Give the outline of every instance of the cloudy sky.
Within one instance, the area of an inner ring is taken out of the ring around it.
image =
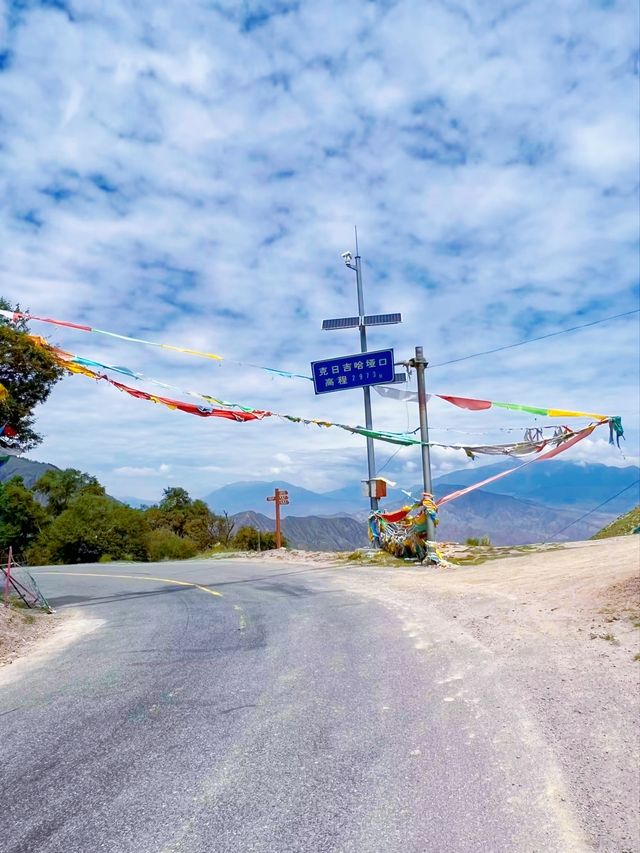
[[[362,424],[361,392],[314,397],[311,382],[274,377],[234,362],[251,362],[307,374],[310,360],[357,351],[357,331],[321,332],[321,319],[355,313],[355,275],[342,264],[340,253],[354,247],[353,226],[358,224],[368,311],[402,311],[403,324],[371,331],[371,347],[394,346],[399,358],[421,343],[434,364],[638,308],[638,6],[630,0],[572,0],[511,3],[419,0],[273,0],[269,2],[0,0],[0,294],[40,314],[225,355],[223,364],[34,323],[32,329],[74,353],[135,369],[178,386],[287,413]],[[73,376],[58,385],[37,420],[45,439],[32,457],[97,473],[112,494],[156,498],[167,484],[182,484],[198,495],[233,480],[277,478],[324,491],[365,477],[364,439],[272,420],[244,425],[196,418],[129,398],[105,384]],[[600,436],[564,456],[620,465],[638,461],[638,321],[635,315],[526,346],[429,370],[432,391],[623,415],[628,437],[623,456]],[[535,420],[505,412],[468,413],[435,401],[429,409],[434,439],[448,443],[502,441]],[[378,464],[403,485],[415,483],[419,452],[377,445]],[[374,422],[381,428],[400,430],[418,425],[415,406],[374,397]],[[435,451],[436,474],[471,464],[456,450]]]

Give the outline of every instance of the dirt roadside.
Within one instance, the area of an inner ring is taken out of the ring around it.
[[[29,674],[59,654],[67,647],[103,625],[103,620],[85,616],[80,609],[72,609],[53,614],[29,612],[37,618],[32,622],[23,620],[15,623],[4,614],[4,622],[0,616],[0,637],[3,641],[0,647],[0,688],[5,686]]]
[[[49,614],[39,610],[22,609],[10,607],[6,608],[0,604],[0,667],[7,665],[30,649],[36,641],[44,639],[57,623],[55,614]]]
[[[560,549],[495,560],[480,565],[441,569],[373,569],[359,566],[346,571],[348,586],[377,598],[396,611],[417,647],[428,650],[440,625],[438,643],[464,638],[491,655],[495,676],[522,701],[526,722],[549,750],[573,816],[586,840],[586,849],[616,853],[640,852],[640,726],[640,536],[615,539],[567,544]]]

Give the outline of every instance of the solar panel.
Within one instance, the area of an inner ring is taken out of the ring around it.
[[[395,383],[402,384],[406,382],[407,381],[407,377],[406,373],[402,372],[400,373],[395,373],[393,382]]]
[[[345,318],[340,318],[324,320],[322,323],[322,330],[334,330],[359,327],[360,321],[360,317],[347,317]]]
[[[390,314],[368,315],[364,316],[364,326],[371,326],[391,324],[402,323],[401,313],[388,313]]]

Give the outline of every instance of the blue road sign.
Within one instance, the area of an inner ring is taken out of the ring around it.
[[[394,364],[394,349],[390,349],[343,356],[311,363],[315,392],[319,394],[348,389],[393,382],[395,377]]]

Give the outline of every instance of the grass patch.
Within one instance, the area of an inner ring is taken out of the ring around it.
[[[597,634],[591,633],[589,636],[590,639],[601,639],[605,641],[609,642],[615,645],[619,645],[620,643],[613,634],[609,633],[601,634]]]
[[[384,566],[401,568],[419,562],[416,560],[404,559],[398,558],[381,549],[373,551],[359,550],[351,552],[342,558],[348,562],[378,566]]]
[[[640,526],[640,504],[627,513],[619,517],[603,528],[591,538],[595,540],[632,534],[634,530]]]
[[[474,566],[483,564],[490,558],[489,556],[473,555],[463,557],[455,558],[448,557],[448,561],[457,566]]]

